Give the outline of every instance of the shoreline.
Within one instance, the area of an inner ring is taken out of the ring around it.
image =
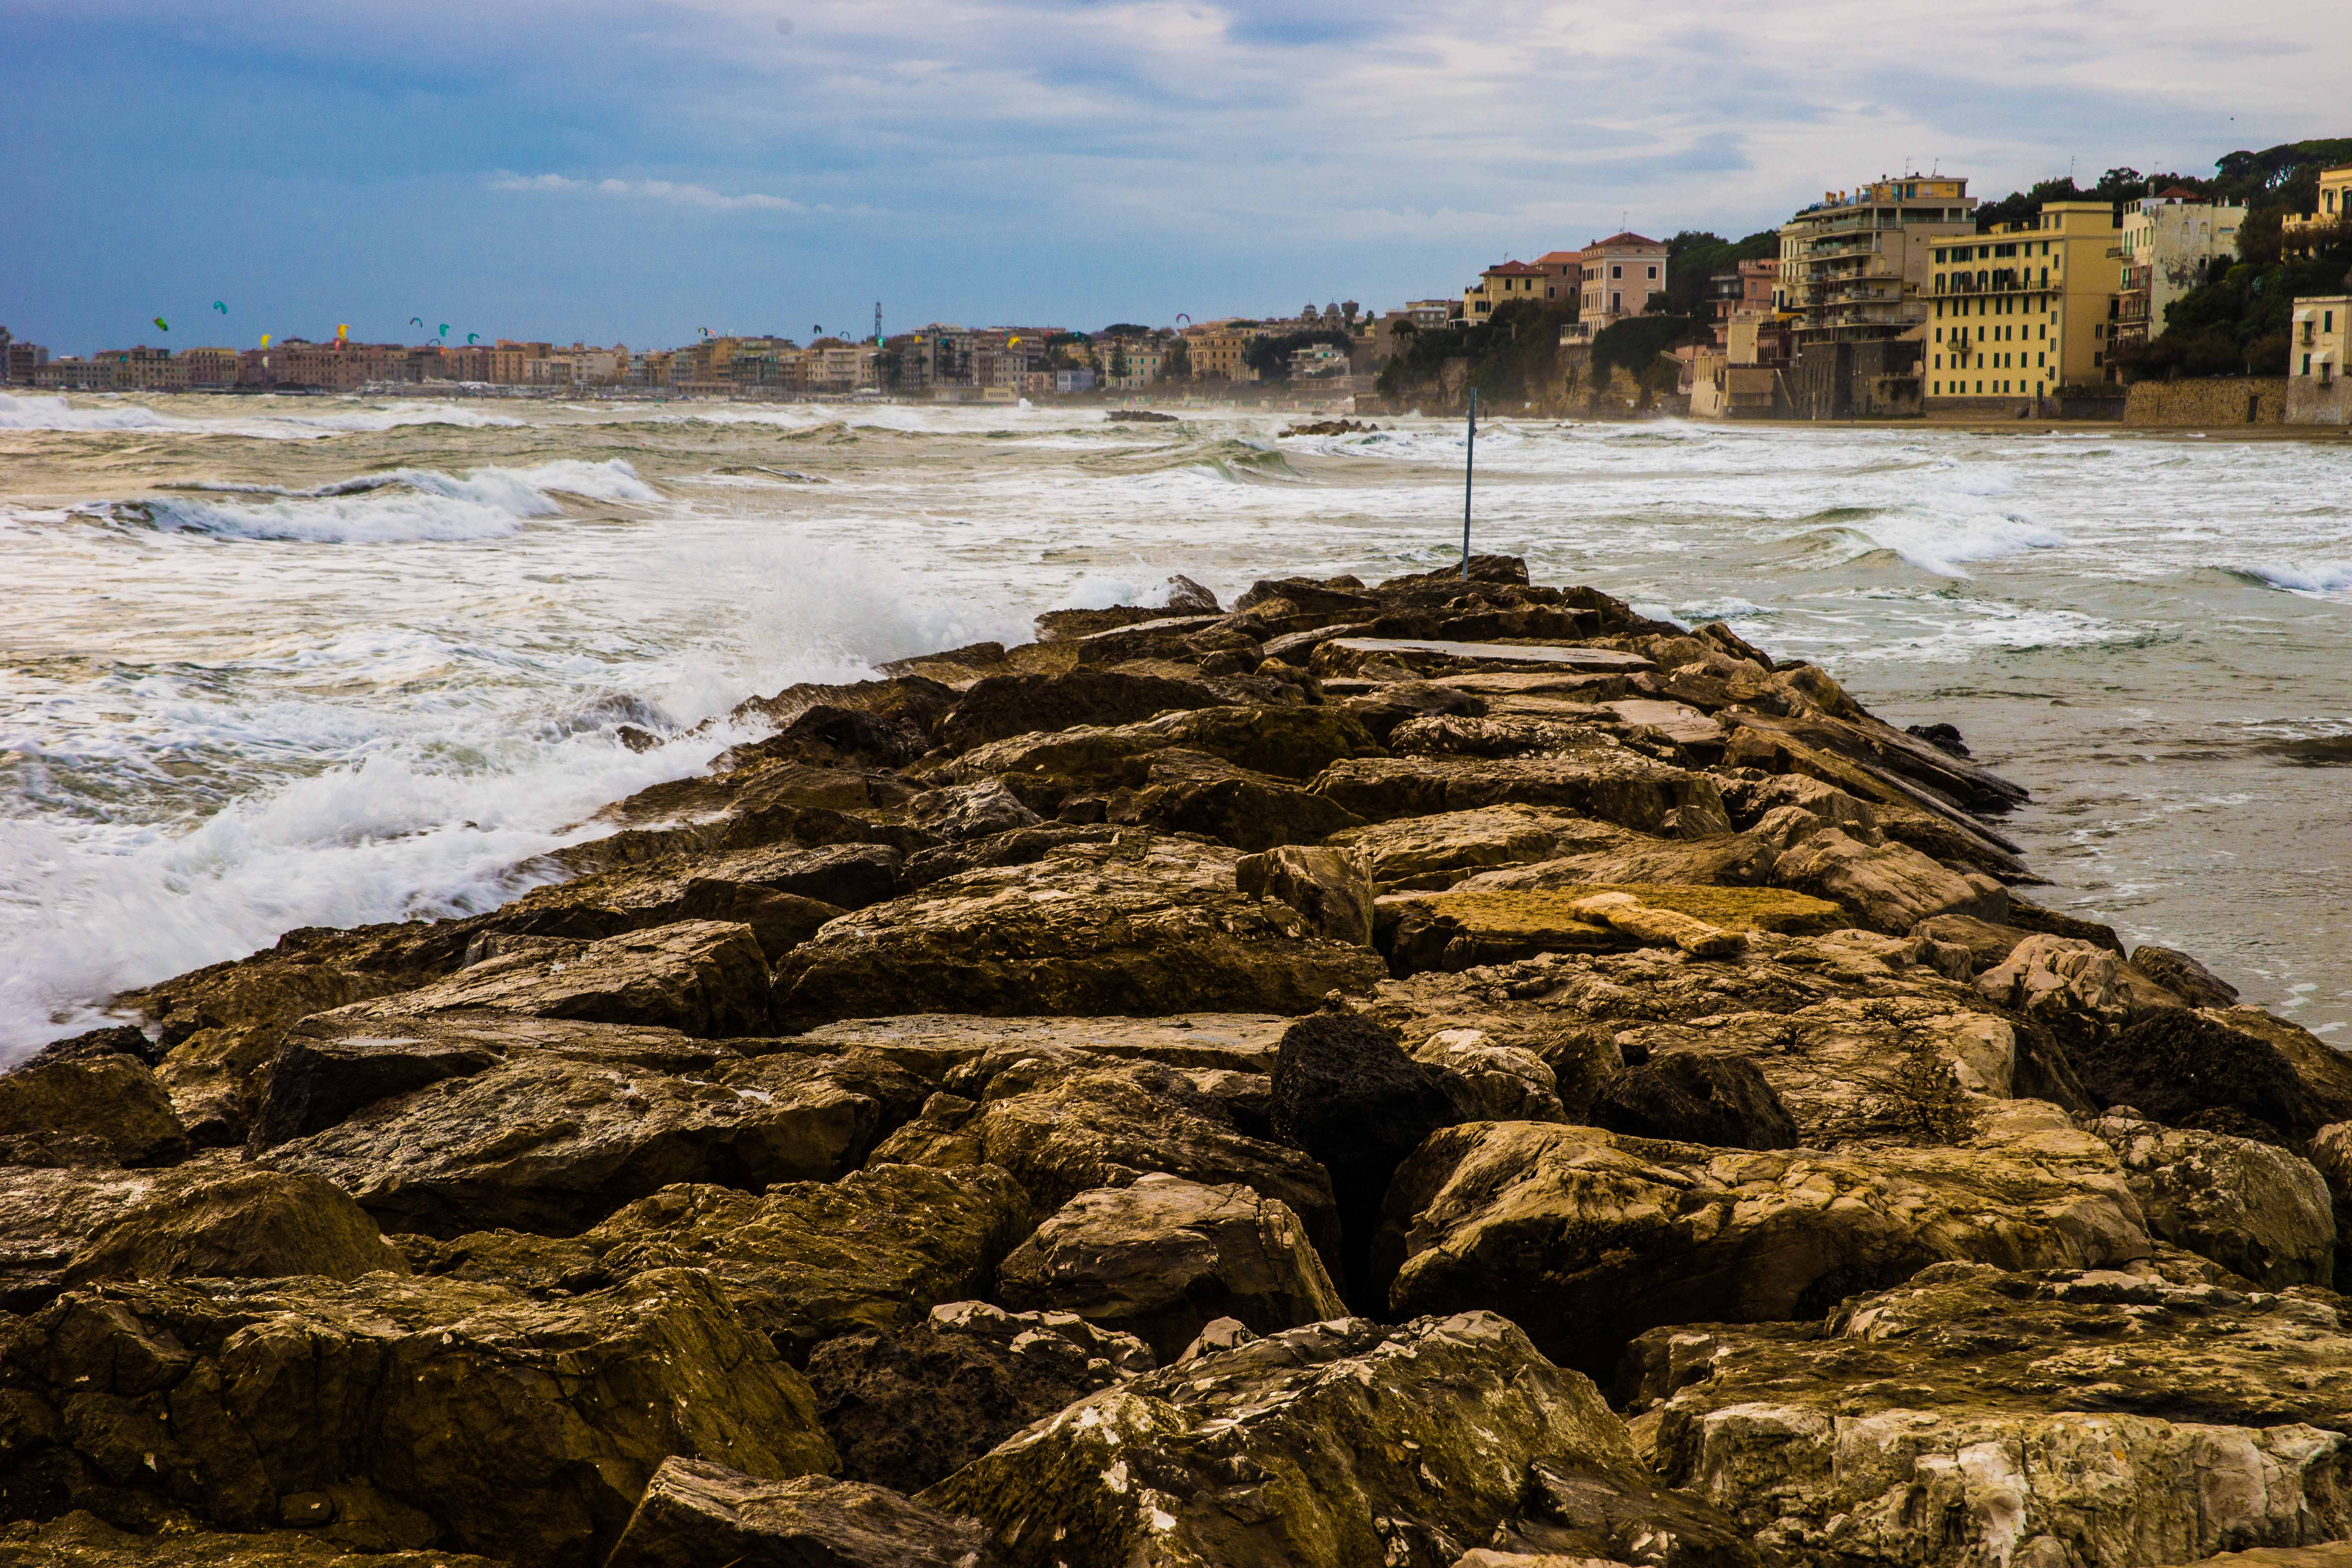
[[[1462,575],[1262,579],[1229,608],[1179,577],[1163,606],[1048,611],[1030,644],[984,643],[897,660],[864,681],[791,687],[735,710],[761,737],[597,814],[611,833],[556,853],[569,879],[471,918],[292,931],[264,951],[122,995],[142,1022],[58,1042],[0,1079],[0,1275],[18,1320],[0,1363],[32,1437],[0,1462],[24,1539],[134,1554],[159,1530],[204,1552],[436,1547],[479,1568],[753,1559],[782,1535],[1005,1565],[1159,1550],[1342,1564],[1404,1540],[1435,1563],[1506,1568],[1549,1552],[1646,1563],[1633,1543],[1663,1529],[1731,1568],[1827,1568],[1821,1531],[1899,1568],[2058,1533],[2093,1502],[2117,1514],[2112,1568],[2352,1537],[2352,1506],[2329,1501],[2352,1341],[2334,1291],[2337,1212],[2352,1196],[2352,1063],[2174,952],[2042,907],[2000,816],[2026,798],[1942,727],[1883,724],[1813,664],[1775,658],[1717,621],[1686,631],[1591,588],[1536,585],[1517,557],[1477,556]],[[2047,1447],[2024,1503],[1919,1514],[1891,1504],[1946,1477],[1948,1454]],[[2283,1470],[2284,1503],[2207,1507],[2194,1487],[2240,1451]],[[111,1462],[115,1429],[153,1433],[144,1465]],[[268,1392],[380,1386],[369,1400]]]

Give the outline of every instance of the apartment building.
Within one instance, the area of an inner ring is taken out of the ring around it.
[[[1221,325],[1190,330],[1184,334],[1188,344],[1192,377],[1197,381],[1254,382],[1259,379],[1258,373],[1244,363],[1251,339],[1249,332]]]
[[[2120,316],[2123,254],[2115,210],[2105,201],[2045,203],[2036,219],[1935,247],[1925,399],[1928,412],[2031,412],[2063,386],[2116,379],[2112,359]]]
[[[1664,289],[1667,261],[1666,244],[1630,232],[1624,232],[1591,243],[1580,253],[1579,336],[1588,340],[1612,321],[1646,313],[1650,296]]]
[[[1477,283],[1465,289],[1462,305],[1462,316],[1474,322],[1487,319],[1501,305],[1516,300],[1538,300],[1545,297],[1544,284],[1547,276],[1543,268],[1536,265],[1510,260],[1484,269]]]
[[[0,329],[0,384],[30,384],[36,381],[38,369],[49,362],[48,351],[45,346],[16,340],[4,329]]]
[[[2352,426],[2352,385],[2347,385],[2346,369],[2352,362],[2352,295],[2300,298],[2294,301],[2291,323],[2289,374],[2285,419],[2288,424]]]
[[[1824,201],[1803,209],[1780,229],[1781,247],[1775,305],[1794,316],[1793,333],[1800,347],[1815,342],[1867,342],[1915,337],[1926,315],[1931,251],[1940,243],[1974,233],[1975,199],[1966,195],[1966,179],[1914,174],[1870,183],[1853,191],[1825,193]]]
[[[2282,240],[2286,249],[2300,252],[2309,250],[2327,234],[2352,226],[2352,163],[2324,169],[2321,173],[2315,211],[2286,219],[2283,226]]]
[[[2246,212],[2242,205],[2209,203],[2184,187],[2176,187],[2130,205],[2125,210],[2120,237],[2122,273],[2116,335],[2125,342],[2142,341],[2164,330],[2168,306],[2234,260],[2236,237]]]
[[[170,349],[140,345],[135,348],[100,351],[94,358],[114,365],[114,386],[119,391],[186,391],[189,368],[184,361],[174,356]]]
[[[44,362],[34,370],[31,384],[45,391],[72,392],[98,392],[117,390],[116,364],[110,361],[68,355]]]
[[[869,343],[854,344],[828,340],[807,350],[802,361],[802,384],[805,391],[825,395],[846,395],[877,387],[879,349]]]
[[[1579,299],[1583,284],[1582,270],[1583,259],[1582,251],[1549,251],[1531,264],[1543,273],[1542,296],[1547,301],[1562,302]]]
[[[236,385],[240,376],[240,358],[238,350],[226,347],[195,347],[182,352],[179,357],[185,364],[187,384],[191,388],[215,389]]]
[[[1144,389],[1162,378],[1170,352],[1159,339],[1111,338],[1095,343],[1095,358],[1102,371],[1103,385],[1109,390],[1132,391]]]

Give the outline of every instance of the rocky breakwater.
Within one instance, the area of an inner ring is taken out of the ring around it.
[[[709,773],[615,804],[549,886],[471,920],[290,933],[270,950],[121,997],[124,1025],[52,1047],[0,1079],[0,1563],[424,1564],[1443,1568],[2151,1568],[2228,1553],[2317,1564],[2352,1536],[2352,1319],[2336,1286],[2338,1223],[2352,1200],[2352,1066],[2178,954],[2045,910],[1998,816],[2023,795],[1940,731],[1884,724],[1819,669],[1479,557],[1462,576],[1262,581],[1229,609],[1181,581],[1167,606],[1050,613],[1028,646],[977,645],[745,704],[756,731]]]

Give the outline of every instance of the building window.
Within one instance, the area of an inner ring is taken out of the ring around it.
[[[1622,265],[1612,265],[1610,268],[1610,275],[1612,279],[1622,279]]]
[[[2312,356],[2307,353],[2303,355],[2300,374],[2306,377],[2311,374],[2312,362]]]
[[[1646,277],[1651,279],[1655,279],[1658,276],[1658,268],[1655,265],[1652,265],[1647,268]]]

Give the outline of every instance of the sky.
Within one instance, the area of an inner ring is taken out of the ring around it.
[[[0,0],[0,324],[62,353],[142,342],[255,343],[259,333],[417,342],[435,332],[665,346],[712,332],[860,333],[942,322],[1069,326],[1295,312],[1306,301],[1384,306],[1457,291],[1483,268],[1617,232],[1708,228],[1733,237],[1775,224],[1824,191],[1911,169],[1964,174],[1988,198],[2072,167],[2088,183],[2109,165],[2205,173],[2222,152],[2352,131],[2339,69],[2346,0],[2272,0],[2248,10],[2200,0],[1439,0],[1222,5],[1189,0]]]

